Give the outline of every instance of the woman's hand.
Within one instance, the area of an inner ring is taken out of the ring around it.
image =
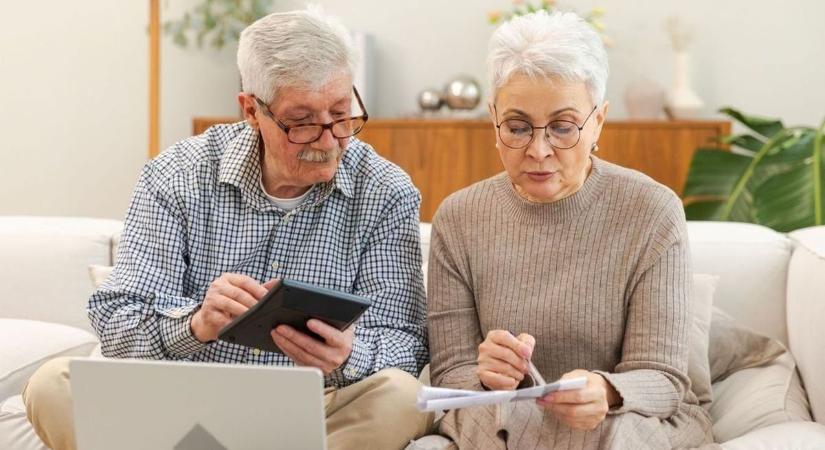
[[[598,374],[584,370],[578,369],[562,375],[561,379],[584,377],[588,380],[585,387],[579,390],[561,391],[554,392],[537,400],[539,405],[549,410],[561,421],[571,428],[581,430],[593,430],[603,421],[610,407],[621,403],[621,398],[614,388],[605,378]]]
[[[486,388],[494,390],[514,390],[523,379],[528,369],[527,362],[531,356],[536,341],[530,334],[522,333],[517,337],[505,330],[491,330],[484,341],[478,347],[478,364],[477,373],[481,382]]]

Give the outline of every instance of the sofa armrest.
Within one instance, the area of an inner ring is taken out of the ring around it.
[[[825,292],[825,225],[795,231],[789,235],[796,244],[788,269],[787,301],[787,319],[790,349],[796,360],[802,380],[808,393],[814,420],[825,425],[825,383],[822,383],[822,375],[825,371],[825,359],[822,355],[822,344],[825,340],[825,302],[823,296]]]

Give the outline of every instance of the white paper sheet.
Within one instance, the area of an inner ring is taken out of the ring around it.
[[[573,390],[580,389],[586,386],[587,380],[583,377],[575,378],[557,381],[553,383],[511,391],[474,391],[442,388],[423,386],[419,391],[416,406],[420,411],[431,411],[446,410],[485,405],[498,404],[513,401],[519,401],[538,398],[559,390]]]

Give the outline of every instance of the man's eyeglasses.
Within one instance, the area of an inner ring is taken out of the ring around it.
[[[358,116],[339,119],[333,121],[325,124],[316,123],[312,123],[290,126],[285,124],[275,117],[267,105],[257,97],[254,98],[262,112],[276,123],[276,124],[287,136],[288,141],[295,144],[308,144],[317,141],[321,136],[325,130],[329,129],[334,137],[338,139],[348,138],[355,135],[361,131],[368,119],[368,114],[366,111],[357,89],[353,85],[353,90],[357,101],[360,108],[363,113]]]
[[[565,120],[554,120],[542,127],[536,127],[526,120],[518,119],[508,119],[501,122],[496,125],[501,142],[508,147],[514,149],[523,149],[528,147],[534,139],[534,130],[543,129],[545,138],[554,149],[562,150],[574,147],[579,143],[581,131],[596,109],[595,105],[581,126],[573,122]],[[494,110],[497,118],[497,111],[494,104]]]

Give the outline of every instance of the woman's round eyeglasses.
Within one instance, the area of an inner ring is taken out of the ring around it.
[[[518,119],[508,119],[496,124],[500,141],[506,146],[513,149],[523,149],[528,147],[534,139],[534,130],[543,129],[545,138],[554,149],[562,150],[575,147],[579,142],[581,135],[581,131],[596,109],[595,105],[590,113],[580,126],[573,122],[566,120],[553,120],[543,127],[536,127],[526,120]],[[497,111],[494,104],[494,109],[497,118]]]

